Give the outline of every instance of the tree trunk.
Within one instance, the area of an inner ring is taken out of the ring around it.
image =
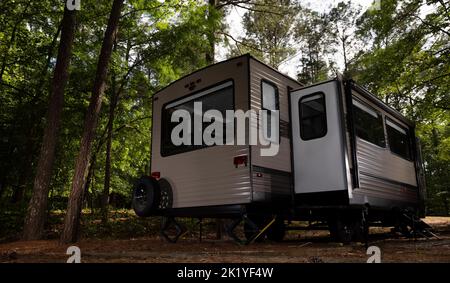
[[[69,77],[69,68],[75,31],[76,19],[76,12],[65,9],[62,21],[62,27],[60,43],[53,78],[49,106],[47,116],[47,123],[44,134],[38,162],[32,195],[25,220],[23,238],[27,240],[38,239],[43,236],[48,198],[49,187],[57,140],[61,123],[62,110],[64,99],[64,89]]]
[[[215,44],[216,42],[215,31],[211,31],[207,36],[208,39],[209,49],[207,52],[205,57],[207,65],[208,64],[213,64],[215,59]],[[212,10],[216,9],[217,3],[219,1],[215,0],[208,0],[210,14]]]
[[[114,0],[108,24],[103,41],[98,63],[95,81],[89,107],[87,111],[84,126],[83,135],[81,140],[79,152],[76,161],[70,196],[64,222],[64,228],[61,237],[61,242],[66,243],[76,242],[78,238],[78,231],[84,192],[84,185],[87,171],[88,163],[91,154],[92,144],[95,135],[102,99],[106,85],[106,81],[110,59],[112,52],[113,44],[116,37],[121,12],[124,0]]]
[[[104,186],[102,197],[102,223],[106,224],[108,220],[108,213],[109,197],[110,189],[111,167],[111,153],[112,137],[113,127],[115,115],[115,110],[117,105],[118,99],[118,93],[116,93],[116,87],[115,76],[114,73],[112,77],[111,98],[109,112],[109,117],[107,127],[106,155],[105,165],[105,169]]]
[[[342,40],[343,55],[344,61],[344,75],[348,76],[348,68],[347,55],[346,44],[346,40],[344,37]]]
[[[86,179],[84,190],[87,198],[88,205],[90,206],[92,216],[94,213],[94,207],[93,203],[94,199],[94,193],[89,193],[89,189],[91,185],[93,177],[94,177],[95,161],[91,161],[91,164],[89,165],[87,178]]]

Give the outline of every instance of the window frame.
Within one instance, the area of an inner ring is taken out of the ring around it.
[[[300,138],[304,141],[308,141],[317,139],[325,137],[327,135],[328,131],[327,111],[326,104],[326,98],[325,93],[321,91],[318,91],[311,94],[304,96],[300,99],[298,103],[299,121],[299,132]],[[323,105],[324,109],[323,110],[323,114],[325,118],[324,128],[323,133],[319,136],[315,136],[311,138],[306,138],[303,136],[302,125],[302,120],[304,120],[304,118],[302,118],[302,106],[301,108],[302,101],[309,98],[317,95],[321,96],[324,102]]]
[[[354,133],[355,137],[356,137],[374,146],[378,147],[382,149],[387,149],[387,135],[384,121],[385,115],[381,112],[376,109],[368,104],[357,97],[353,95],[352,96],[352,107],[357,107],[358,108],[363,111],[369,115],[370,115],[374,116],[366,110],[360,107],[353,102],[355,102],[359,104],[363,107],[377,114],[377,118],[380,119],[381,125],[383,130],[384,146],[377,144],[373,143],[373,142],[359,136],[358,135],[356,129],[356,125],[355,114],[353,108],[352,108],[353,118],[353,122],[355,130]]]
[[[272,115],[271,115],[273,111],[279,111],[280,114],[279,91],[278,86],[274,83],[264,78],[262,78],[260,82],[261,103],[261,109],[269,111],[268,119],[270,116],[270,120],[267,121],[271,121],[272,117]],[[263,84],[266,84],[273,87],[275,91],[275,109],[268,109],[264,107],[264,99]],[[278,143],[279,145],[281,141],[280,130],[280,125],[278,125]],[[281,114],[279,117],[279,122],[281,119]]]
[[[232,110],[235,110],[235,83],[234,79],[230,78],[219,82],[205,87],[199,90],[194,92],[172,100],[167,102],[162,105],[161,109],[160,136],[160,140],[159,151],[161,157],[168,157],[198,150],[212,147],[217,146],[216,144],[208,146],[208,145],[197,146],[193,148],[185,150],[175,151],[177,152],[168,153],[163,151],[164,138],[168,129],[165,125],[165,117],[164,112],[168,105],[176,103],[182,100],[187,100],[182,103],[175,105],[176,106],[189,102],[197,98],[198,97],[193,97],[192,99],[188,99],[189,97],[198,95],[199,93],[206,92],[211,89],[231,82]],[[207,96],[212,95],[215,91],[210,92],[199,96],[198,98]],[[230,87],[226,86],[217,90],[221,90]],[[234,126],[234,132],[236,129],[236,123]],[[193,119],[193,117],[190,118]]]
[[[384,123],[385,123],[386,135],[387,142],[390,153],[408,161],[414,161],[413,147],[413,143],[410,129],[407,127],[403,126],[399,123],[393,120],[391,117],[385,116]],[[409,144],[408,148],[409,150],[408,157],[403,156],[400,154],[393,151],[392,152],[391,143],[391,139],[389,138],[388,127],[388,126],[398,131],[398,130],[394,127],[398,127],[406,132],[406,134],[405,134],[408,139]],[[388,125],[388,121],[395,126]]]
[[[278,110],[278,111],[280,110],[279,99],[279,92],[278,88],[276,84],[268,80],[263,78],[260,83],[261,101],[261,109],[266,110],[273,111]],[[264,98],[263,85],[264,83],[269,85],[273,87],[275,90],[275,109],[268,109],[264,107]]]

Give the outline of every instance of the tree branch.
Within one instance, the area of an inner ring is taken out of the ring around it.
[[[446,73],[448,74],[444,74],[430,79],[422,82],[418,85],[417,85],[406,92],[407,93],[409,94],[411,92],[421,87],[422,87],[427,84],[444,77],[449,76],[450,76],[450,73]]]
[[[280,16],[283,16],[283,14],[276,12],[268,10],[263,10],[252,8],[237,4],[234,4],[234,6],[254,12],[259,13],[265,13],[272,14]]]
[[[252,45],[239,40],[235,38],[231,35],[225,32],[221,31],[218,32],[218,33],[228,37],[234,41],[236,43],[247,47],[260,52],[267,53],[269,53],[268,52],[258,48],[257,47]],[[238,48],[239,50],[239,47]]]
[[[449,32],[438,26],[436,26],[425,21],[419,16],[417,15],[413,15],[418,19],[424,24],[434,29],[437,29],[442,32],[449,36],[450,36],[450,32]]]

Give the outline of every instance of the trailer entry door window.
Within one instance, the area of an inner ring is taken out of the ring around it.
[[[206,147],[208,146],[203,141],[203,145],[194,145],[194,102],[202,102],[202,113],[195,113],[196,116],[201,115],[200,120],[206,111],[211,110],[218,110],[225,119],[226,115],[226,110],[234,110],[234,90],[232,81],[227,81],[227,82],[217,85],[184,98],[176,100],[165,105],[162,111],[161,140],[161,155],[165,157]],[[187,110],[190,114],[191,126],[190,128],[191,132],[189,132],[191,144],[187,145],[183,144],[178,146],[173,144],[171,137],[172,130],[180,123],[175,122],[171,122],[171,117],[173,112],[180,109]],[[229,121],[224,121],[223,126],[223,139],[225,145],[226,139],[226,125]],[[213,117],[211,122],[203,122],[202,127],[203,125],[202,134],[206,127],[212,123],[213,123],[214,117]]]
[[[382,118],[381,114],[376,111],[370,107],[354,99],[353,102],[353,110],[355,123],[355,127],[356,135],[360,138],[381,147],[385,147],[385,140],[383,124]]]
[[[395,123],[389,119],[386,119],[386,128],[390,151],[408,160],[411,160],[411,145],[409,131],[401,126]]]
[[[310,140],[320,138],[326,135],[327,131],[327,124],[325,102],[325,97],[323,93],[316,93],[303,97],[299,102],[300,129],[300,135],[303,140]]]

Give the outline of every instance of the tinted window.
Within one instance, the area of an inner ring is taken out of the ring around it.
[[[408,130],[387,119],[386,122],[386,127],[389,145],[391,151],[397,154],[406,159],[411,160],[411,147],[410,136]]]
[[[381,147],[385,147],[385,141],[383,123],[381,114],[380,114],[371,108],[355,100],[353,102],[353,110],[355,122],[355,129],[356,135],[360,138],[372,143]]]
[[[232,82],[228,82],[221,85],[213,87],[209,89],[180,100],[175,101],[164,106],[162,112],[161,143],[161,156],[167,156],[172,155],[206,147],[206,144],[198,145],[194,145],[194,133],[193,129],[194,121],[194,102],[202,102],[202,113],[195,113],[195,115],[202,115],[209,110],[219,110],[224,118],[226,115],[226,110],[233,110],[233,87]],[[171,138],[172,129],[180,123],[178,122],[171,122],[171,117],[173,112],[182,109],[188,111],[190,114],[191,126],[190,137],[191,145],[185,145],[183,144],[178,146],[173,144]],[[205,128],[214,121],[201,123],[203,127],[202,132],[203,133]],[[226,122],[223,125],[223,139],[225,144]]]
[[[325,98],[323,93],[319,93],[304,97],[299,101],[300,128],[300,135],[303,140],[309,140],[319,138],[325,136],[327,131],[327,126],[325,106]]]
[[[278,90],[275,86],[264,81],[262,81],[262,86],[261,84],[262,92],[262,107],[263,109],[272,110],[278,110]]]
[[[272,113],[271,111],[279,110],[278,99],[279,101],[278,94],[278,90],[275,85],[272,84],[265,81],[261,82],[262,104],[262,109],[269,110],[267,118],[267,125],[266,123],[267,132],[268,136],[272,136],[271,121],[272,117]]]

